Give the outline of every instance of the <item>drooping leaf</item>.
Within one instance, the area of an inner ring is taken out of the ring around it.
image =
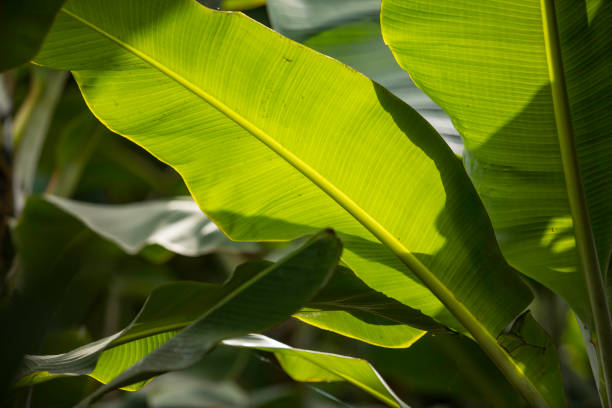
[[[120,205],[107,205],[81,202],[46,194],[46,200],[75,217],[99,235],[117,244],[128,254],[136,254],[147,245],[158,244],[173,252],[188,256],[198,256],[216,251],[245,252],[254,252],[258,249],[256,244],[232,242],[207,218],[189,197],[182,197]]]
[[[383,347],[402,348],[410,346],[427,332],[438,334],[451,334],[448,330],[428,317],[413,309],[368,287],[348,268],[339,266],[330,282],[295,316],[299,319],[309,324]]]
[[[374,368],[365,360],[334,354],[294,348],[262,335],[250,335],[240,338],[235,338],[223,341],[225,345],[255,349],[274,353],[284,370],[296,381],[313,382],[321,382],[346,381],[365,390],[390,406],[408,408],[393,392]]]
[[[148,379],[156,375],[188,367],[201,359],[207,351],[224,339],[270,328],[292,314],[326,283],[335,268],[341,252],[341,244],[332,232],[324,231],[311,239],[297,252],[275,264],[263,269],[245,264],[237,270],[232,280],[223,286],[205,285],[208,290],[208,296],[202,296],[201,288],[191,289],[189,282],[179,282],[162,286],[153,293],[137,318],[124,331],[64,354],[48,356],[26,356],[20,375],[22,385],[46,379],[51,375],[89,375],[107,384],[83,401],[85,406],[106,392],[115,388],[128,386]],[[182,306],[176,314],[176,302]]]
[[[347,268],[339,267],[328,284],[307,303],[308,307],[301,310],[296,316],[308,323],[373,343],[379,342],[386,347],[406,347],[421,337],[427,330],[436,333],[444,333],[446,329],[414,310],[407,307],[368,288]],[[84,362],[77,365],[66,356],[58,360],[63,364],[68,359],[70,363],[54,369],[55,375],[70,373],[82,373],[89,371],[98,358],[96,368],[89,375],[105,383],[109,381],[145,355],[174,336],[178,331],[193,323],[222,288],[216,285],[192,282],[179,282],[164,285],[153,292],[136,321],[124,332],[80,350],[80,354],[90,355]],[[36,357],[28,357],[25,362],[34,366],[37,373],[19,381],[23,385],[53,378],[44,372],[49,360]],[[260,273],[273,266],[271,262],[251,262],[238,268],[237,272],[240,279]],[[400,323],[404,321],[411,323],[420,322],[421,331]],[[127,388],[138,389],[142,384]],[[95,354],[104,349],[101,355]]]
[[[296,44],[239,14],[214,11],[187,0],[171,2],[134,0],[109,2],[73,0],[63,10],[36,62],[45,65],[72,70],[90,108],[108,127],[134,141],[181,173],[198,204],[231,238],[243,240],[288,240],[327,226],[335,227],[346,245],[342,260],[369,286],[453,328],[460,328],[454,314],[531,402],[544,406],[547,390],[538,388],[495,338],[526,306],[532,296],[501,256],[483,208],[458,159],[424,119],[382,87],[344,65]]]
[[[35,56],[52,24],[57,13],[66,0],[4,0],[0,5],[0,36],[3,40],[0,44],[0,72],[19,66],[28,62]]]
[[[584,282],[579,271],[573,227],[559,150],[545,47],[540,3],[528,0],[487,3],[472,1],[445,2],[385,0],[382,14],[383,35],[401,65],[419,86],[451,116],[465,143],[465,166],[487,208],[505,257],[517,269],[563,296],[585,323],[590,320]],[[592,222],[603,276],[608,276],[612,252],[612,162],[608,159],[612,146],[612,100],[609,96],[612,91],[612,8],[607,1],[556,1],[561,47],[574,129],[588,208]]]
[[[256,249],[255,244],[231,242],[215,227],[189,198],[179,198],[124,205],[108,205],[85,203],[46,194],[43,199],[73,216],[94,232],[115,243],[128,253],[134,254],[141,250],[145,244],[159,244],[174,252],[186,255],[194,255],[221,250],[249,252]],[[309,303],[308,307],[295,316],[306,323],[364,341],[386,347],[408,347],[416,341],[427,331],[435,333],[450,333],[444,327],[430,318],[411,308],[368,287],[348,268],[340,267],[324,290]],[[261,269],[268,267],[271,263],[261,262]],[[208,287],[202,286],[203,297]]]
[[[283,38],[239,14],[216,12],[189,1],[143,3],[135,0],[118,2],[72,1],[63,9],[37,63],[72,69],[90,107],[111,128],[143,146],[179,171],[201,208],[232,238],[244,240],[289,240],[325,226],[336,226],[345,243],[344,260],[367,285],[453,327],[458,325],[434,295],[412,273],[437,282],[472,313],[495,337],[529,302],[530,293],[501,259],[485,214],[461,166],[447,146],[420,116],[379,86],[345,66]],[[210,55],[230,55],[234,64]]]

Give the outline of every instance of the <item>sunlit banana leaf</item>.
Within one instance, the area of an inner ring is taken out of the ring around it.
[[[26,356],[19,376],[21,385],[48,379],[52,375],[89,375],[107,384],[99,389],[82,403],[86,405],[111,389],[129,386],[165,372],[185,368],[197,362],[220,341],[227,338],[267,329],[279,323],[293,313],[323,286],[335,268],[341,252],[341,245],[333,233],[325,231],[308,241],[300,250],[279,262],[264,269],[245,264],[237,270],[232,280],[223,286],[208,285],[208,296],[202,296],[201,290],[191,290],[189,282],[179,282],[162,286],[153,293],[137,318],[124,331],[64,354],[48,356]],[[177,314],[173,302],[177,302],[183,306]],[[194,321],[182,329],[188,321]]]
[[[424,119],[385,89],[346,66],[284,38],[240,14],[212,11],[191,1],[72,1],[63,9],[36,63],[72,70],[90,108],[109,128],[141,145],[157,157],[173,166],[184,178],[198,205],[232,238],[242,240],[288,240],[332,225],[345,242],[344,261],[367,285],[453,328],[461,327],[451,314],[455,315],[502,366],[514,383],[540,402],[537,378],[525,378],[525,371],[495,339],[527,305],[532,295],[501,257],[488,218],[462,166],[445,143]]]
[[[365,360],[334,354],[294,348],[262,335],[251,335],[243,337],[226,340],[222,343],[230,346],[247,348],[270,352],[274,354],[285,371],[296,381],[313,382],[323,382],[346,381],[365,390],[390,406],[399,407],[408,407],[393,392],[374,368]]]
[[[486,216],[459,162],[426,122],[400,101],[355,71],[283,38],[239,14],[215,12],[190,1],[146,2],[148,13],[137,13],[143,1],[114,2],[74,1],[64,8],[37,62],[73,70],[90,107],[107,125],[149,149],[153,154],[174,166],[186,181],[198,204],[230,237],[241,240],[292,239],[324,226],[336,226],[346,242],[345,262],[370,286],[450,325],[457,325],[442,305],[384,245],[413,264],[425,264],[428,276],[437,276],[479,319],[492,333],[497,333],[527,305],[531,295],[500,257]],[[225,64],[223,58],[206,58],[206,54],[228,50],[240,64]],[[195,54],[187,42],[172,42],[180,34],[203,47]],[[168,25],[174,12],[181,16],[181,27]],[[226,81],[221,79],[249,77],[249,81]],[[152,47],[152,40],[168,46]],[[206,62],[206,70],[201,70],[199,61]],[[228,31],[222,36],[215,28]],[[135,77],[126,83],[126,74]],[[375,232],[374,237],[363,225]]]
[[[490,215],[505,257],[517,269],[562,295],[584,321],[590,320],[584,283],[579,270],[572,223],[559,150],[539,2],[530,0],[504,1],[489,4],[473,1],[415,1],[385,0],[382,14],[383,35],[402,67],[406,69],[417,84],[451,116],[465,143],[465,165]],[[557,12],[566,78],[584,185],[603,275],[607,277],[612,256],[612,163],[609,158],[612,147],[612,55],[612,7],[609,2],[586,1],[558,2]]]
[[[409,347],[423,335],[425,331],[435,334],[451,334],[449,330],[418,311],[406,306],[395,300],[373,290],[363,283],[350,269],[339,266],[330,282],[295,316],[301,320],[315,326],[364,341],[379,346],[397,348]]]
[[[359,0],[327,1],[312,1],[274,0],[268,3],[268,11],[274,29],[282,34],[299,41],[320,52],[335,58],[357,70],[382,85],[419,112],[443,137],[456,154],[461,154],[462,142],[449,117],[422,91],[415,86],[406,72],[400,68],[382,38],[379,20],[379,10],[380,2]]]

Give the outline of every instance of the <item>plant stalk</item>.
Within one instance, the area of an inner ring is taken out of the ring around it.
[[[607,401],[607,406],[612,408],[612,324],[593,233],[581,176],[576,141],[573,128],[564,72],[554,0],[541,0],[541,8],[549,75],[552,91],[554,110],[563,168],[575,234],[577,248],[588,294],[597,341],[596,345],[604,384],[600,385],[599,390],[602,397],[602,402]]]

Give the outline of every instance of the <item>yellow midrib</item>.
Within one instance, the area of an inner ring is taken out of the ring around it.
[[[348,212],[396,255],[408,268],[412,270],[474,336],[485,350],[493,351],[501,358],[493,358],[497,362],[502,359],[502,365],[507,365],[508,369],[530,386],[532,393],[538,394],[537,389],[519,366],[502,347],[498,345],[495,339],[465,305],[457,299],[453,292],[410,252],[399,240],[348,196],[313,168],[279,143],[264,131],[222,102],[182,76],[149,56],[95,25],[62,7],[63,12],[140,58],[204,100],[254,136],[309,179]]]
[[[437,279],[407,248],[384,227],[342,191],[313,168],[257,126],[239,114],[231,108],[181,75],[142,52],[63,7],[63,12],[127,50],[163,73],[214,107],[254,136],[300,172],[325,192],[364,226],[403,260],[410,269],[423,269],[432,278]]]

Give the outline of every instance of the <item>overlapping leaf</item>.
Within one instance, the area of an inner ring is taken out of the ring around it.
[[[363,283],[350,269],[339,266],[332,279],[321,292],[296,314],[297,318],[312,325],[329,330],[373,344],[384,347],[401,348],[408,347],[420,338],[426,331],[435,334],[450,334],[449,330],[418,311],[408,307],[395,300],[373,290]]]
[[[216,251],[233,251],[250,252],[257,249],[256,244],[229,241],[189,198],[179,198],[122,205],[106,205],[80,202],[46,194],[44,199],[60,209],[75,217],[94,232],[117,244],[128,254],[138,253],[146,244],[159,244],[176,253],[193,256]],[[301,310],[297,317],[307,323],[370,343],[388,347],[407,347],[416,341],[427,331],[438,333],[449,333],[447,329],[419,312],[369,288],[349,268],[339,267],[338,271],[322,293],[310,302],[308,308]],[[269,263],[261,262],[261,269],[268,267]]]
[[[53,375],[79,375],[90,374],[95,378],[108,384],[96,391],[85,403],[114,388],[128,386],[165,372],[188,367],[201,359],[205,353],[223,339],[269,328],[279,323],[293,313],[326,283],[335,267],[341,253],[341,245],[333,233],[325,231],[319,234],[306,243],[302,249],[279,262],[263,269],[246,263],[237,270],[232,280],[224,286],[207,285],[194,287],[188,282],[180,282],[163,286],[154,292],[141,312],[131,325],[119,333],[64,354],[49,356],[27,356],[20,374],[23,383],[35,382]],[[208,295],[203,296],[202,288]]]
[[[414,85],[407,73],[400,68],[383,41],[379,22],[380,2],[368,0],[329,0],[325,1],[299,0],[274,0],[269,2],[267,8],[275,31],[301,42],[313,49],[337,59],[362,73],[382,85],[416,110],[439,132],[455,153],[461,154],[462,143],[448,116],[424,93]]]
[[[73,0],[64,8],[37,61],[41,64],[72,70],[90,108],[108,127],[134,141],[180,172],[199,206],[232,238],[243,240],[286,240],[332,225],[345,242],[344,261],[367,285],[453,328],[459,328],[452,311],[505,370],[538,404],[545,404],[541,394],[557,390],[539,389],[541,376],[526,376],[521,364],[495,338],[523,310],[532,296],[500,255],[488,218],[462,167],[449,148],[422,117],[383,88],[348,67],[290,41],[240,15],[209,10],[187,0],[171,2],[134,0],[109,2]]]
[[[527,0],[483,3],[478,1],[414,1],[384,0],[382,16],[383,35],[402,67],[406,69],[418,85],[451,116],[465,143],[465,165],[490,215],[505,257],[519,270],[562,295],[583,320],[590,320],[584,283],[578,268],[578,261],[556,130],[539,1]],[[586,0],[556,2],[563,61],[579,158],[603,276],[607,277],[612,254],[612,169],[609,153],[612,149],[612,100],[609,96],[612,89],[612,8],[609,3]]]
[[[238,14],[214,12],[187,0],[174,2],[148,2],[144,13],[142,1],[116,2],[73,1],[63,10],[37,62],[59,68],[71,68],[91,109],[111,128],[143,146],[179,171],[201,208],[232,238],[244,240],[291,239],[327,225],[337,228],[345,243],[344,261],[371,287],[449,325],[458,326],[440,302],[385,245],[392,246],[394,253],[426,266],[428,276],[435,276],[495,335],[528,303],[530,295],[500,257],[487,218],[461,166],[446,145],[416,113],[373,82],[346,67],[283,38]]]

